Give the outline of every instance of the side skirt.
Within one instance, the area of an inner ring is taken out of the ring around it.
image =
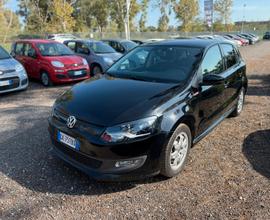
[[[210,126],[201,134],[198,136],[193,140],[193,144],[196,144],[197,143],[203,138],[207,135],[218,125],[232,113],[234,109],[234,106],[233,108],[229,110],[229,111],[224,114]]]

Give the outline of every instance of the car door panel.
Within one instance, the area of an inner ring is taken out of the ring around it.
[[[200,88],[198,108],[199,106],[199,115],[200,121],[199,123],[198,134],[202,133],[217,120],[221,117],[224,111],[224,103],[225,83],[218,83],[220,84],[206,85],[202,85]],[[207,50],[200,68],[202,71],[203,77],[209,74],[218,74],[223,77],[224,71],[224,67],[223,58],[219,46],[215,45]]]

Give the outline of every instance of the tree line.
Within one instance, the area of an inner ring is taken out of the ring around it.
[[[17,15],[13,13],[13,23],[17,25],[19,15],[23,21],[23,28],[25,32],[30,33],[73,32],[92,32],[96,31],[101,32],[123,32],[125,27],[125,22],[127,10],[126,5],[126,0],[18,0],[18,8]],[[200,17],[200,10],[198,0],[130,0],[129,21],[131,32],[140,31],[138,32],[157,31],[163,32],[172,31],[181,31],[186,32],[197,31],[206,31],[207,27],[203,18]],[[233,0],[215,0],[214,3],[215,16],[214,31],[227,31],[231,29],[230,19]],[[147,26],[148,15],[149,9],[152,10],[156,9],[160,10],[160,15],[157,27],[151,26]],[[173,12],[179,25],[175,26],[170,26],[170,17]],[[7,10],[3,14],[8,13],[12,14]],[[8,17],[5,22],[9,24]],[[1,9],[4,5],[0,5]]]

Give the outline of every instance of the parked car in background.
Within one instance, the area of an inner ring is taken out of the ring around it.
[[[259,36],[256,35],[251,33],[243,33],[241,34],[247,35],[253,38],[255,42],[255,43],[259,42],[260,39]]]
[[[145,41],[143,40],[132,40],[133,42],[139,45],[141,45],[145,43]]]
[[[110,46],[100,41],[90,40],[85,40],[80,39],[76,40],[69,40],[64,42],[65,46],[66,45],[78,55],[86,59],[90,67],[91,73],[91,75],[95,75],[99,73],[103,73],[105,71],[116,61],[122,56],[122,54],[117,52]]]
[[[55,83],[64,83],[78,81],[86,79],[90,77],[89,71],[90,73],[89,67],[87,61],[83,58],[74,54],[68,47],[63,44],[54,41],[48,40],[20,40],[13,43],[11,52],[12,56],[22,64],[25,68],[29,77],[41,80],[42,84],[45,86],[49,86]]]
[[[263,39],[268,40],[270,39],[270,32],[266,32],[263,37]]]
[[[254,37],[248,36],[250,35],[239,33],[241,34],[237,34],[238,37],[248,40],[250,45],[254,45],[256,43]]]
[[[2,93],[16,91],[23,90],[27,88],[28,86],[28,79],[27,74],[24,68],[18,61],[11,57],[9,53],[2,47],[0,45],[0,94]]]
[[[138,46],[139,45],[135,43],[135,42],[127,40],[115,39],[106,39],[102,40],[102,41],[110,46],[115,49],[118,53],[125,54],[134,48]]]
[[[249,45],[249,41],[245,39],[240,37],[233,34],[228,34],[224,35],[234,40],[240,41],[242,44],[241,46],[244,46]]]
[[[76,85],[58,98],[53,106],[49,121],[49,130],[55,154],[68,163],[96,178],[110,180],[115,179],[128,180],[149,177],[160,173],[168,178],[178,175],[185,166],[192,145],[198,142],[230,115],[237,116],[242,112],[245,94],[247,90],[246,66],[237,48],[228,42],[211,40],[189,39],[191,40],[170,40],[139,46],[121,58],[107,70],[105,75],[101,78]]]
[[[49,40],[52,40],[62,43],[67,40],[72,40],[77,39],[77,37],[71,34],[49,34],[48,37]]]

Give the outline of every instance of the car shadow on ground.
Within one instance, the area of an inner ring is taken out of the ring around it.
[[[269,96],[270,94],[270,74],[252,74],[254,75],[249,75],[248,77],[249,81],[250,79],[247,93],[247,95],[256,96]],[[256,82],[257,81],[259,82]]]
[[[260,130],[250,134],[244,141],[242,150],[245,156],[251,164],[254,170],[255,170],[262,175],[270,179],[270,130]]]
[[[22,186],[34,191],[46,193],[76,195],[88,195],[105,194],[130,189],[140,184],[146,184],[166,180],[158,176],[146,180],[131,182],[98,182],[72,167],[67,165],[51,153],[51,144],[47,129],[47,118],[49,115],[50,107],[22,106],[17,108],[7,109],[1,109],[1,117],[9,117],[8,122],[10,128],[4,128],[0,129],[0,172],[15,181]]]

